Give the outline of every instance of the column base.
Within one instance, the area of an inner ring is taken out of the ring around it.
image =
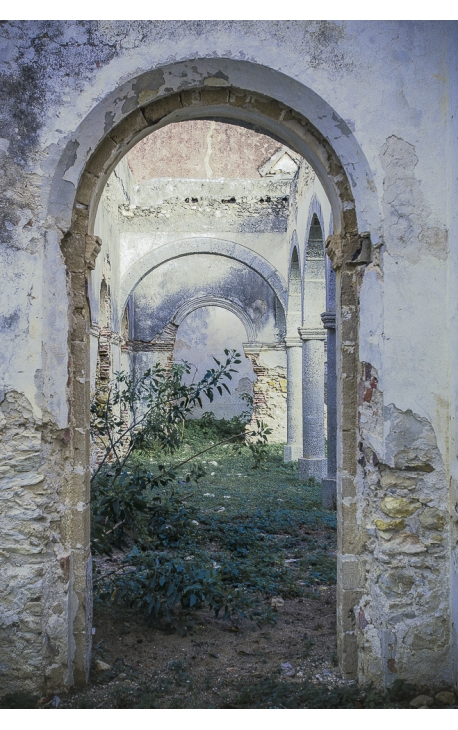
[[[296,444],[286,444],[284,447],[284,461],[285,463],[298,461],[302,456],[302,445]]]
[[[322,505],[324,509],[332,510],[336,510],[336,479],[327,477],[322,480]]]
[[[298,476],[301,481],[306,481],[312,477],[321,482],[324,476],[327,472],[327,459],[314,459],[298,458]]]

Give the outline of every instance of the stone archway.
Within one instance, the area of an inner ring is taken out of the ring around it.
[[[154,249],[133,264],[125,273],[121,281],[119,303],[120,301],[120,321],[129,296],[142,279],[146,277],[154,269],[171,260],[194,254],[212,254],[232,259],[241,263],[252,269],[266,281],[274,292],[285,312],[287,305],[287,285],[281,273],[276,269],[263,257],[242,245],[231,241],[207,237],[202,238],[194,237],[193,238],[181,239]]]
[[[342,670],[348,676],[356,676],[357,648],[353,624],[347,620],[349,608],[356,605],[363,591],[361,572],[357,570],[360,535],[355,503],[342,507],[342,497],[351,496],[357,470],[357,409],[356,394],[359,370],[358,351],[358,270],[370,261],[370,240],[358,234],[355,201],[345,168],[325,135],[298,110],[261,93],[244,90],[230,84],[223,75],[208,76],[193,87],[188,77],[187,87],[176,93],[158,92],[154,101],[149,101],[147,85],[128,105],[129,110],[116,125],[105,117],[105,129],[100,132],[95,152],[90,154],[81,172],[76,195],[65,200],[59,197],[64,161],[54,182],[54,196],[49,211],[59,220],[59,213],[72,198],[72,221],[61,244],[68,273],[68,288],[70,299],[69,352],[69,378],[68,395],[72,414],[69,429],[69,466],[72,476],[66,487],[67,518],[63,528],[63,541],[70,546],[71,593],[68,618],[71,640],[69,648],[70,681],[83,682],[87,676],[91,647],[91,627],[89,517],[89,348],[88,343],[89,313],[85,284],[86,270],[92,268],[101,244],[93,234],[93,225],[99,199],[108,176],[128,149],[144,136],[166,124],[185,119],[212,118],[252,126],[283,141],[307,159],[320,177],[331,202],[336,233],[328,241],[327,250],[337,271],[338,302],[345,307],[345,319],[337,315],[337,325],[340,335],[339,372],[346,375],[340,378],[338,426],[339,430],[339,548],[338,625],[339,656]],[[368,170],[359,149],[355,143],[353,150],[363,170]],[[275,86],[266,82],[270,73],[264,69],[264,89]],[[314,117],[319,121],[314,104]]]
[[[256,334],[255,326],[252,320],[242,308],[236,303],[222,297],[210,295],[192,298],[178,309],[172,320],[172,322],[178,327],[188,315],[200,308],[213,306],[225,309],[237,316],[244,326],[246,331],[248,341],[251,342],[255,340]]]

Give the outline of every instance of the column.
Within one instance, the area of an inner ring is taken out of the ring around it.
[[[298,328],[302,343],[302,386],[303,440],[303,458],[299,458],[299,478],[304,481],[312,477],[321,481],[325,473],[326,466],[324,436],[324,347],[325,331],[321,328],[302,328]]]
[[[325,311],[321,316],[324,328],[327,330],[327,474],[322,483],[322,504],[325,509],[336,509],[336,486],[337,464],[337,392],[336,388],[337,384],[336,375],[336,313],[331,311]]]
[[[300,336],[286,336],[285,341],[287,356],[287,443],[284,448],[284,461],[289,462],[298,460],[302,455],[302,451],[303,447],[302,442],[303,422],[302,413],[302,342]]]

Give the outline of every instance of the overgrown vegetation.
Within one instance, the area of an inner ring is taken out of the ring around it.
[[[93,549],[100,554],[112,555],[113,550],[124,551],[121,563],[116,569],[97,575],[95,583],[97,597],[134,606],[152,620],[162,619],[171,624],[176,606],[188,611],[198,608],[204,603],[212,607],[217,615],[222,609],[226,618],[235,612],[259,616],[261,612],[241,587],[243,581],[251,588],[260,589],[259,579],[250,579],[250,569],[245,577],[230,561],[222,568],[211,559],[204,543],[217,539],[231,552],[231,542],[224,538],[224,527],[217,528],[210,519],[206,536],[198,528],[200,519],[192,491],[205,473],[201,457],[216,448],[230,446],[238,457],[244,450],[251,453],[252,467],[258,469],[268,457],[267,437],[271,431],[258,421],[256,430],[246,428],[250,410],[231,421],[216,424],[208,414],[197,427],[187,420],[198,403],[202,408],[202,397],[212,401],[215,391],[220,394],[235,370],[232,366],[240,363],[239,353],[225,350],[225,362],[215,359],[216,368],[209,370],[201,381],[187,386],[182,380],[191,370],[187,363],[173,365],[169,371],[157,366],[136,381],[126,373],[118,373],[111,387],[97,394],[92,407],[92,435],[99,448],[99,463],[92,479],[92,507]],[[252,530],[255,539],[259,537],[261,528],[249,524]],[[210,432],[217,438],[217,443],[207,438]]]
[[[283,446],[267,444],[269,431],[261,421],[251,430],[251,410],[249,406],[241,417],[218,421],[208,412],[199,420],[190,419],[194,405],[218,393],[222,380],[229,380],[240,355],[227,352],[225,361],[208,373],[202,383],[183,386],[183,376],[189,372],[186,365],[174,366],[170,373],[158,368],[147,373],[138,384],[120,373],[110,391],[99,394],[93,405],[93,437],[101,446],[100,464],[92,479],[93,545],[96,553],[95,594],[97,600],[144,617],[146,625],[183,635],[196,629],[194,614],[197,610],[211,608],[216,616],[230,619],[229,627],[237,627],[238,616],[250,618],[256,627],[275,622],[278,617],[275,601],[301,597],[315,597],[317,588],[335,583],[335,514],[321,509],[321,485],[312,480],[305,484],[298,482],[296,465],[283,463]],[[110,702],[117,707],[163,707],[171,680],[186,692],[200,692],[186,666],[167,669],[171,676],[133,694],[117,687]],[[230,696],[221,695],[218,706],[263,706],[262,681],[251,705],[242,687],[232,686]],[[262,678],[278,684],[286,707],[299,700],[285,698],[281,677]],[[309,656],[313,640],[305,636],[302,657]],[[120,672],[113,667],[113,678]]]
[[[292,467],[283,463],[281,445],[268,445],[267,470],[256,470],[248,447],[234,454],[231,448],[223,444],[211,450],[212,461],[206,453],[198,457],[197,467],[203,476],[190,490],[184,479],[185,474],[177,473],[177,484],[166,485],[157,491],[161,509],[156,515],[157,534],[145,537],[140,550],[136,545],[106,578],[99,576],[95,582],[99,596],[125,602],[154,619],[173,621],[173,606],[181,605],[182,609],[198,608],[205,602],[227,617],[234,613],[245,614],[256,620],[275,620],[269,600],[272,596],[296,597],[318,585],[335,583],[335,515],[319,507],[321,491],[318,483],[300,484]],[[184,430],[184,443],[178,455],[182,457],[203,445],[199,432],[199,422],[189,421]],[[207,421],[205,437],[216,442],[220,429],[227,433],[232,426],[226,422],[218,423],[209,434]],[[188,621],[187,614],[179,613],[180,621]]]
[[[256,682],[250,683],[249,687],[241,683],[231,706],[235,708],[264,709],[339,709],[362,708],[366,709],[387,708],[397,708],[410,701],[416,694],[416,688],[401,680],[396,680],[392,687],[384,693],[377,691],[372,684],[366,686],[362,688],[354,685],[335,687],[330,687],[320,682],[307,680],[297,684],[288,683],[275,676],[271,676],[260,679]]]
[[[190,420],[194,391],[182,389],[181,380],[185,370],[172,372],[172,385],[163,382],[168,373],[158,370],[142,379],[149,394],[148,378],[155,378],[156,397],[150,399],[150,415],[132,395],[133,383],[120,375],[110,392],[101,393],[93,406],[94,436],[102,440],[102,454],[107,457],[93,477],[93,514],[95,561],[96,627],[93,660],[111,661],[101,673],[94,664],[90,689],[64,697],[12,694],[4,696],[0,707],[157,708],[239,708],[262,709],[327,708],[381,708],[408,707],[411,699],[422,691],[398,680],[386,693],[333,679],[330,685],[321,679],[337,664],[332,641],[316,663],[323,641],[322,614],[332,613],[331,586],[335,581],[335,514],[321,509],[321,488],[317,482],[299,483],[296,465],[284,464],[281,445],[267,445],[263,424],[246,436],[247,411],[241,418],[217,421],[210,413],[199,420]],[[284,599],[299,612],[296,623],[287,620],[275,606]],[[210,609],[231,621],[212,620],[221,636],[208,645]],[[237,355],[228,353],[226,365],[207,379],[217,385],[225,369],[236,363]],[[179,639],[169,649],[167,658],[156,656],[156,643],[165,647],[171,639]],[[135,425],[122,414],[126,404],[134,410]],[[143,423],[153,424],[147,433],[141,433]],[[288,624],[294,650],[284,628]],[[308,605],[308,619],[299,607]],[[238,637],[228,649],[228,637]],[[116,388],[126,388],[127,393],[116,394]],[[111,627],[106,633],[99,630],[104,624]]]

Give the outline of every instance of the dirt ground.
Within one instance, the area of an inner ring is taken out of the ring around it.
[[[161,708],[237,708],[237,697],[241,688],[273,675],[294,683],[306,676],[313,680],[331,685],[344,684],[336,665],[335,586],[315,588],[311,597],[287,600],[276,608],[276,623],[259,626],[247,619],[229,619],[215,618],[212,612],[202,610],[194,613],[191,627],[172,633],[148,627],[143,618],[137,618],[134,613],[108,607],[97,607],[95,615],[94,658],[90,685],[84,690],[60,696],[60,708],[83,707],[105,708],[140,705]],[[111,667],[104,671],[96,670],[98,659]]]

